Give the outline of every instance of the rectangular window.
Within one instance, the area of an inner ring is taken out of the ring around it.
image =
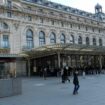
[[[51,25],[54,25],[54,20],[51,20]]]
[[[78,25],[78,29],[80,29],[80,25]]]
[[[72,28],[72,24],[70,24],[70,28]]]
[[[11,11],[8,11],[7,13],[7,17],[12,17],[12,15]]]
[[[93,33],[94,32],[94,28],[92,28]]]
[[[61,21],[61,26],[64,27],[64,23],[62,22]]]
[[[40,18],[40,23],[43,23],[43,18]]]
[[[3,46],[1,47],[5,48],[9,48],[9,36],[7,35],[3,35]]]
[[[28,16],[28,21],[32,21],[32,17],[30,16]]]
[[[100,34],[100,30],[99,28],[99,32]]]
[[[27,7],[28,10],[31,10],[31,7]]]
[[[88,31],[88,27],[86,27],[86,31]]]
[[[7,8],[11,9],[12,8],[12,4],[11,0],[7,0]]]

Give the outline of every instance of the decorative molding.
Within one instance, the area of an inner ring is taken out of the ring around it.
[[[17,22],[13,23],[13,24],[16,30],[18,30],[20,23],[21,22]]]

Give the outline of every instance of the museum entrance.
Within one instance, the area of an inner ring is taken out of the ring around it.
[[[95,70],[99,71],[100,69],[104,68],[105,62],[105,56],[101,56],[101,58],[100,57],[99,55],[86,55],[70,54],[60,54],[60,68],[58,62],[59,62],[58,59],[58,55],[56,54],[54,55],[52,55],[39,58],[33,59],[31,61],[31,66],[30,64],[31,70],[31,75],[43,76],[43,72],[44,68],[47,68],[47,75],[50,76],[57,76],[59,72],[60,75],[61,68],[65,68],[63,67],[68,66],[69,70],[69,72],[73,72],[73,69],[77,69],[80,73],[81,75],[82,73],[82,71],[85,70],[87,74],[92,74],[96,71]],[[100,58],[101,59],[101,63],[100,60]]]
[[[60,74],[61,68],[68,66],[69,70],[71,70],[73,72],[74,69],[76,69],[81,72],[80,73],[80,75],[82,71],[85,70],[87,74],[93,74],[96,69],[98,73],[99,72],[103,69],[105,68],[104,66],[105,64],[105,47],[94,46],[90,46],[82,45],[73,44],[67,43],[69,44],[61,44],[47,45],[36,48],[30,51],[25,51],[26,58],[28,62],[28,76],[32,75],[32,76],[36,75],[41,76],[43,75],[43,72],[44,68],[47,68],[47,75],[50,76],[56,76]]]

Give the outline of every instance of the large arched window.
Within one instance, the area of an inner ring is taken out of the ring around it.
[[[103,44],[102,39],[99,39],[99,46],[102,46]]]
[[[60,39],[60,42],[63,43],[65,43],[65,36],[62,32]]]
[[[75,43],[74,40],[74,36],[72,35],[70,35],[70,43],[74,44]]]
[[[30,29],[29,28],[26,32],[26,36],[27,48],[31,49],[32,48],[34,47],[33,40],[33,31]]]
[[[82,37],[80,35],[78,39],[78,44],[82,44]]]
[[[39,44],[40,46],[45,44],[45,33],[42,31],[40,31],[39,34]]]
[[[51,44],[56,43],[56,38],[55,33],[52,32],[50,36],[50,43],[53,43]]]
[[[96,45],[96,40],[97,39],[93,38],[93,45]]]
[[[89,45],[90,44],[89,37],[86,37],[86,45]]]
[[[3,23],[3,29],[8,29],[9,28],[7,24],[5,23]]]

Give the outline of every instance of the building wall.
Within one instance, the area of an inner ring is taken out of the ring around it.
[[[12,0],[11,4],[11,8],[7,8],[8,5],[6,0],[1,1],[1,2],[3,6],[0,9],[0,47],[3,48],[3,35],[8,35],[9,37],[9,43],[10,53],[14,53],[16,54],[20,53],[25,49],[27,49],[26,35],[26,31],[29,29],[31,29],[33,33],[33,36],[34,48],[39,47],[39,32],[42,31],[45,33],[45,41],[46,41],[45,45],[50,45],[50,36],[51,32],[54,32],[56,36],[56,43],[60,43],[60,37],[62,33],[64,34],[66,39],[66,43],[71,43],[71,35],[75,36],[74,37],[75,44],[78,44],[78,39],[80,35],[82,38],[82,44],[86,44],[86,37],[89,37],[90,41],[90,45],[93,45],[93,38],[96,38],[96,45],[99,46],[99,39],[102,39],[103,45],[101,46],[105,46],[105,30],[104,26],[105,26],[104,22],[94,19],[87,17],[82,15],[82,16],[75,14],[61,11],[61,10],[54,9],[49,7],[45,7],[37,4],[18,0]],[[8,26],[7,30],[3,25],[5,22]],[[21,67],[20,65],[17,67]]]
[[[25,45],[26,46],[27,46],[26,39],[26,32],[29,28],[30,29],[33,31],[34,47],[38,47],[39,45],[39,32],[42,31],[45,33],[46,46],[50,44],[50,36],[51,32],[54,32],[56,36],[56,43],[60,43],[60,36],[63,32],[66,38],[66,43],[70,43],[70,35],[74,35],[74,39],[76,44],[78,44],[78,37],[81,36],[83,40],[83,44],[86,44],[86,37],[89,37],[90,41],[90,45],[94,45],[93,44],[92,38],[96,38],[97,46],[99,46],[99,39],[100,37],[103,41],[103,46],[105,46],[105,40],[103,40],[105,37],[104,23],[96,20],[88,19],[85,17],[75,15],[62,12],[63,11],[59,11],[47,8],[44,7],[42,11],[42,7],[37,5],[30,5],[30,3],[20,2],[18,2],[14,0],[12,3],[12,9],[9,9],[1,8],[1,13],[2,13],[0,17],[1,19],[0,24],[1,22],[1,32],[2,30],[1,34],[0,32],[1,40],[2,43],[2,37],[4,34],[9,35],[10,51],[12,53],[20,53]],[[7,30],[3,30],[3,26],[2,25],[4,21],[8,25],[9,29]],[[11,11],[11,17],[8,17],[7,14],[8,11]],[[32,17],[31,18],[31,20],[28,20],[28,16]],[[54,15],[49,15],[52,11]],[[31,9],[30,11],[29,9],[29,5]],[[19,8],[20,5],[20,10]],[[87,31],[86,29],[87,26]],[[63,27],[62,25],[63,23]],[[54,23],[51,23],[52,22]]]

